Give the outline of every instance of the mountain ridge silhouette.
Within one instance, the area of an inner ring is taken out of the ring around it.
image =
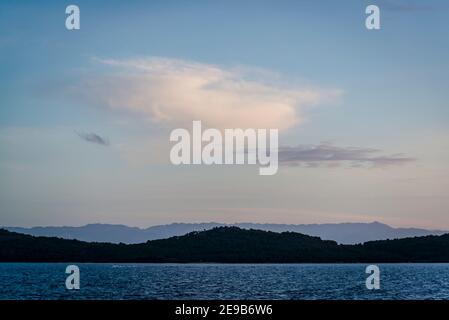
[[[284,232],[280,233],[250,229],[241,229],[237,227],[218,227],[204,231],[195,231],[182,236],[177,236],[166,239],[153,240],[138,244],[117,244],[71,240],[53,237],[37,237],[11,232],[0,228],[0,262],[82,262],[105,263],[360,263],[449,262],[449,234],[389,240],[370,241],[363,244],[349,245],[340,245],[335,242],[293,232]]]
[[[290,231],[319,237],[325,240],[333,240],[341,244],[353,244],[376,240],[381,240],[431,235],[440,235],[449,231],[437,230],[431,230],[416,228],[394,228],[388,225],[376,221],[369,223],[336,223],[314,224],[288,224],[254,223],[247,222],[230,224],[216,222],[196,223],[174,223],[163,225],[157,225],[146,228],[131,227],[121,224],[112,224],[94,223],[78,227],[62,226],[34,227],[30,228],[14,227],[1,227],[9,231],[38,236],[53,236],[68,239],[75,239],[90,242],[102,242],[136,244],[149,240],[164,239],[175,236],[180,236],[193,231],[209,230],[216,227],[225,226],[234,226],[245,229],[253,229],[278,232]]]

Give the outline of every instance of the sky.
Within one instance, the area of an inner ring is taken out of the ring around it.
[[[202,222],[325,223],[378,221],[401,227],[418,227],[449,230],[449,6],[446,1],[222,1],[0,1],[0,226],[81,225],[89,223],[117,223],[140,227],[175,222]],[[276,176],[260,176],[255,165],[174,166],[169,160],[171,129],[190,128],[193,120],[201,120],[206,126],[214,128],[279,128],[280,166]],[[368,30],[365,26],[365,7],[374,3],[380,7],[381,30]],[[65,7],[74,3],[80,7],[80,30],[67,30]]]

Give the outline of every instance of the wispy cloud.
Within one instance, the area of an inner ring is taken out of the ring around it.
[[[293,147],[283,147],[279,148],[279,162],[281,165],[314,167],[329,166],[329,167],[347,164],[351,167],[375,167],[393,165],[403,165],[415,161],[414,158],[404,156],[403,154],[381,155],[382,151],[378,149],[359,147],[340,147],[329,144],[320,144],[318,145],[305,145]]]
[[[109,146],[109,140],[106,138],[102,137],[99,135],[94,133],[76,132],[76,133],[79,137],[85,141],[96,144],[104,146]]]
[[[249,72],[244,68],[226,68],[213,65],[174,59],[158,58],[145,58],[128,60],[96,59],[102,66],[106,67],[106,74],[85,79],[83,90],[99,104],[112,108],[130,111],[144,116],[153,121],[169,126],[191,126],[191,120],[201,120],[206,126],[218,128],[277,128],[281,130],[289,128],[302,120],[301,110],[305,107],[323,103],[335,103],[343,93],[339,90],[292,86],[283,84],[277,79],[270,79],[268,72]]]

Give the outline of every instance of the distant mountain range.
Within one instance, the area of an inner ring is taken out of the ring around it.
[[[133,244],[145,242],[149,240],[164,239],[175,236],[181,236],[193,231],[202,231],[223,226],[233,226],[245,229],[254,229],[266,231],[281,232],[289,231],[319,237],[325,240],[332,240],[342,244],[352,244],[361,243],[374,240],[397,239],[401,238],[445,234],[447,231],[412,228],[395,228],[378,222],[368,223],[311,224],[269,224],[247,223],[226,224],[220,223],[213,222],[209,223],[176,223],[165,225],[158,225],[143,229],[135,227],[129,227],[124,225],[102,224],[90,224],[79,227],[35,227],[31,228],[11,227],[3,227],[4,229],[15,232],[37,236],[59,237],[66,239],[75,239],[90,242],[103,242]]]
[[[118,263],[122,262],[185,263],[189,262],[212,263],[349,263],[361,262],[365,263],[394,262],[449,262],[449,234],[438,236],[430,236],[390,240],[375,241],[354,245],[340,245],[335,242],[292,232],[275,233],[266,231],[241,229],[236,227],[219,227],[207,231],[187,233],[187,235],[165,239],[148,241],[140,244],[131,244],[93,243],[50,237],[36,237],[7,231],[0,228],[0,262],[107,262]]]

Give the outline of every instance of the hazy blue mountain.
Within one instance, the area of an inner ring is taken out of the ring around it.
[[[149,240],[161,239],[183,235],[193,231],[209,230],[215,227],[224,226],[235,226],[246,229],[255,229],[267,231],[280,232],[290,231],[319,237],[325,240],[333,240],[339,243],[346,244],[362,243],[367,241],[391,239],[431,235],[441,235],[448,231],[434,230],[429,230],[413,228],[394,228],[378,222],[368,223],[313,224],[305,224],[301,225],[289,224],[269,224],[247,223],[227,224],[212,222],[210,223],[176,223],[165,225],[160,225],[154,226],[144,229],[122,225],[100,224],[91,224],[79,227],[35,227],[31,228],[9,227],[3,227],[9,231],[38,236],[44,236],[59,237],[67,239],[76,239],[91,242],[103,242],[135,244],[145,242]]]
[[[150,227],[145,229],[134,227],[129,227],[124,225],[104,224],[90,224],[78,227],[63,226],[39,227],[26,228],[18,227],[2,227],[9,231],[37,236],[56,237],[67,239],[75,239],[90,242],[99,242],[122,243],[132,244],[145,242],[149,240],[162,239],[186,234],[193,231],[199,231],[211,229],[215,227],[224,225],[217,223],[202,223],[194,224],[175,223],[167,225],[159,225]]]
[[[342,244],[350,244],[361,243],[374,240],[396,239],[401,238],[432,235],[442,235],[448,231],[438,230],[430,230],[414,228],[394,228],[388,225],[378,222],[370,223],[350,223],[328,224],[305,224],[301,225],[273,224],[257,224],[247,223],[237,224],[242,228],[250,228],[268,231],[280,232],[289,231],[300,233],[312,236],[317,236],[325,240],[333,240]]]

